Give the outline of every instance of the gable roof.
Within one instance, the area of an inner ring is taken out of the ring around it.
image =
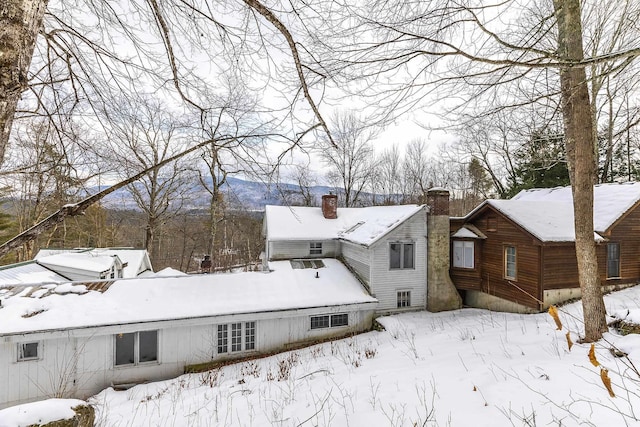
[[[125,247],[119,248],[88,248],[60,249],[46,248],[39,251],[33,259],[40,261],[43,260],[47,263],[51,256],[70,254],[81,254],[86,257],[105,256],[117,256],[124,265],[123,272],[123,278],[130,278],[136,277],[147,271],[153,271],[148,253],[145,249],[138,249]],[[54,263],[64,262],[67,257],[62,256],[57,258],[53,258]],[[79,265],[76,260],[75,266]],[[74,257],[79,258],[72,255],[70,259]]]
[[[503,214],[542,242],[571,242],[575,241],[573,199],[570,187],[559,187],[550,189],[538,189],[524,190],[509,200],[487,200],[477,207],[464,218],[468,220],[488,205]],[[594,186],[594,239],[600,241],[605,239],[599,234],[605,234],[612,225],[640,201],[640,183],[614,183],[612,184],[601,184]]]
[[[95,255],[89,252],[82,252],[78,253],[72,252],[67,253],[62,253],[39,258],[37,262],[44,266],[55,270],[59,268],[70,269],[95,273],[102,273],[110,270],[116,261],[113,256],[105,255]]]
[[[265,220],[266,236],[268,240],[275,241],[308,240],[333,240],[338,239],[368,246],[373,244],[408,219],[425,208],[423,205],[378,206],[358,208],[338,208],[336,219],[325,219],[320,207],[291,207],[266,205],[265,210]]]
[[[324,259],[325,268],[315,269],[293,269],[289,261],[271,262],[270,266],[273,271],[218,274],[182,275],[175,277],[155,277],[117,280],[101,292],[91,290],[90,286],[67,283],[49,286],[38,292],[31,292],[33,288],[28,286],[18,293],[0,289],[0,336],[35,332],[130,324],[145,322],[174,320],[234,314],[253,313],[343,305],[377,303],[376,299],[370,296],[358,281],[340,261],[333,259]]]

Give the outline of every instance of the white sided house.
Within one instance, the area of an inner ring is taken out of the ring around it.
[[[359,208],[337,208],[337,195],[325,195],[322,199],[322,207],[300,207],[266,206],[263,231],[266,241],[265,258],[270,261],[287,259],[307,263],[315,259],[340,258],[366,286],[373,297],[379,301],[377,312],[382,313],[425,309],[427,296],[427,207],[423,205],[379,206]]]
[[[50,397],[86,398],[107,387],[171,378],[184,373],[187,366],[285,350],[297,345],[369,330],[378,303],[342,263],[332,258],[313,261],[313,269],[291,261],[271,261],[269,272],[166,276],[166,271],[150,277],[79,284],[72,283],[6,286],[0,289],[0,408]]]

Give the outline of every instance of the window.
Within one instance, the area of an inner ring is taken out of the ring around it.
[[[348,315],[349,314],[345,313],[344,314],[340,314],[334,315],[331,316],[331,326],[334,327],[344,326],[348,326]]]
[[[473,269],[474,267],[474,241],[457,241],[453,240],[453,267]]]
[[[311,329],[320,329],[324,328],[335,327],[348,326],[348,313],[343,313],[341,314],[327,315],[313,316],[310,318],[311,324]]]
[[[512,246],[506,246],[504,252],[504,262],[505,270],[504,272],[505,278],[515,280],[517,273],[517,255],[516,248]]]
[[[39,342],[31,342],[27,343],[18,343],[18,361],[22,361],[35,360],[39,359],[39,352],[38,354],[39,346]]]
[[[414,269],[414,243],[390,243],[390,269]]]
[[[312,268],[316,269],[325,267],[323,260],[316,259],[306,260],[296,259],[294,260],[290,260],[291,265],[293,269],[305,269]]]
[[[245,325],[245,350],[254,350],[255,348],[255,338],[256,326],[255,321],[251,322],[246,322]]]
[[[322,255],[322,242],[311,242],[310,245],[310,249],[309,254],[312,255]]]
[[[217,325],[217,350],[218,354],[233,352],[239,352],[243,350],[243,341],[244,343],[244,350],[254,350],[256,343],[256,321],[241,323],[240,322],[229,324],[225,324]],[[229,339],[229,329],[230,331],[230,342]]]
[[[231,348],[232,352],[242,351],[242,323],[232,323],[231,326]]]
[[[315,316],[311,317],[311,329],[314,330],[312,329],[328,328],[330,325],[330,317],[329,315],[326,315],[322,316]]]
[[[411,303],[411,296],[410,291],[398,291],[397,294],[397,308],[399,308],[410,307]]]
[[[228,339],[227,324],[223,325],[218,325],[217,329],[218,329],[217,333],[218,337],[218,353],[226,353],[227,351]]]
[[[607,246],[607,278],[615,278],[620,277],[620,250],[619,243],[608,243]]]
[[[157,362],[158,358],[158,330],[146,331],[117,334],[115,337],[115,366],[130,365],[134,365],[151,362]]]

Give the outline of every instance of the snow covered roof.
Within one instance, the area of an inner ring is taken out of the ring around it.
[[[487,238],[479,229],[471,224],[466,224],[457,231],[450,236],[453,238],[466,238],[483,239]]]
[[[67,283],[58,286],[66,286],[62,295],[54,288],[45,293],[32,293],[30,297],[28,287],[20,294],[9,294],[0,290],[0,336],[43,331],[192,318],[245,313],[252,313],[376,302],[342,263],[334,259],[324,259],[325,268],[315,269],[293,269],[289,261],[271,262],[270,267],[274,270],[269,273],[255,272],[127,279],[116,280],[103,292],[93,291],[84,286],[73,286]]]
[[[606,231],[625,213],[640,201],[640,183],[636,182],[618,183],[599,184],[594,186],[594,230],[601,233]],[[566,203],[572,207],[572,196],[571,187],[560,187],[549,189],[539,189],[523,190],[510,200],[539,202],[540,201]]]
[[[340,239],[368,246],[374,243],[406,220],[422,210],[425,206],[413,205],[387,206],[378,206],[359,208],[337,208],[337,219],[325,219],[320,207],[292,207],[267,205],[265,209],[265,219],[267,239],[272,241],[293,240],[325,240]]]
[[[143,249],[127,248],[86,248],[64,249],[52,249],[48,248],[40,250],[33,259],[40,260],[54,255],[71,254],[78,253],[87,256],[117,256],[125,266],[123,269],[123,278],[130,278],[136,277],[148,270],[152,270],[152,268],[147,251]]]
[[[571,242],[575,240],[573,203],[571,187],[560,187],[551,189],[538,189],[524,190],[509,200],[487,200],[467,215],[468,219],[488,204],[518,224],[541,241],[550,242]],[[640,183],[614,183],[594,185],[594,239],[598,241],[605,240],[598,233],[603,234],[621,217],[640,200]]]
[[[27,262],[0,267],[0,288],[21,284],[46,283],[59,283],[69,280],[65,277],[33,261],[27,261]]]
[[[114,257],[107,255],[94,255],[88,252],[84,252],[74,253],[70,252],[68,253],[62,253],[39,258],[37,261],[40,264],[53,269],[60,268],[68,268],[99,273],[107,271],[114,265]]]

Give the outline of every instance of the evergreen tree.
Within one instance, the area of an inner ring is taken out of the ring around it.
[[[563,135],[544,131],[533,133],[530,140],[516,151],[514,155],[515,166],[514,171],[516,182],[509,187],[507,193],[503,196],[510,197],[525,189],[538,188],[550,188],[570,185],[569,171],[567,167]]]

